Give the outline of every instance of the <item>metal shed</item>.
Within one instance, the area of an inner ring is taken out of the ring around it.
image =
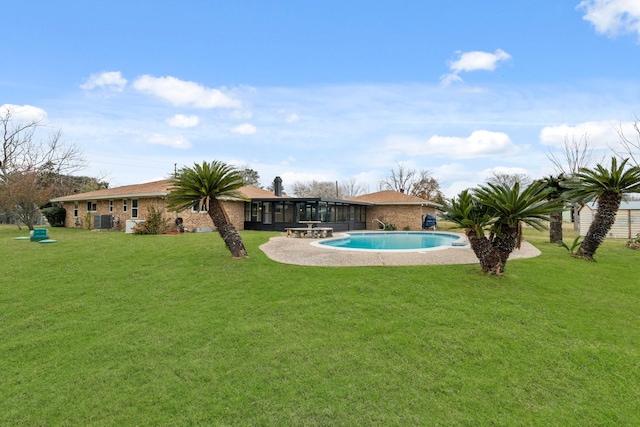
[[[640,201],[632,201],[628,202],[622,201],[616,216],[616,220],[607,237],[612,238],[629,239],[636,236],[640,231]],[[580,235],[585,237],[595,215],[597,203],[589,203],[582,207],[579,213],[580,221]]]

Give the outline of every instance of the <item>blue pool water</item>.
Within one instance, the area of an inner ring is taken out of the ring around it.
[[[418,250],[451,247],[453,242],[461,243],[462,239],[460,235],[438,232],[349,232],[348,236],[324,241],[316,243],[320,246],[341,249],[364,250]]]

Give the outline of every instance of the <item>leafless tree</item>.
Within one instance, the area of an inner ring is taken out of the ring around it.
[[[294,182],[292,192],[297,197],[318,197],[334,199],[343,199],[360,195],[366,193],[366,186],[359,183],[353,178],[342,182],[320,181],[314,180],[310,182]]]
[[[362,195],[368,192],[367,186],[363,184],[358,182],[354,177],[349,179],[341,182],[338,188],[339,193],[339,198],[344,199],[348,198]]]
[[[30,199],[23,196],[30,191],[34,194],[33,202],[40,203],[41,195],[50,194],[52,184],[50,180],[43,177],[63,176],[84,168],[84,161],[78,147],[73,144],[66,145],[61,138],[61,131],[51,129],[44,121],[44,117],[36,117],[26,118],[20,108],[12,105],[4,104],[0,109],[0,184],[1,200],[0,209],[22,221],[31,228],[31,208],[26,206]],[[36,210],[49,200],[44,200],[43,204],[37,204],[32,208]]]
[[[514,186],[517,182],[522,190],[532,183],[532,179],[528,174],[522,173],[501,173],[493,170],[491,176],[487,180],[487,182],[497,185],[506,185],[510,187]]]
[[[565,135],[564,143],[561,149],[555,151],[549,150],[546,157],[551,161],[554,167],[556,174],[562,174],[569,178],[576,174],[581,168],[588,167],[594,162],[594,150],[589,141],[589,137],[586,133],[580,138],[576,138],[575,135],[570,138]]]
[[[44,117],[37,117],[24,119],[19,116],[19,108],[9,105],[3,105],[0,109],[0,132],[2,132],[0,159],[0,179],[5,179],[9,173],[29,171],[38,173],[43,170],[60,174],[69,174],[83,168],[85,163],[80,150],[76,145],[63,143],[61,131],[49,128],[44,122]],[[40,139],[43,132],[48,130],[47,135]]]
[[[310,182],[295,182],[293,185],[293,194],[298,197],[314,197],[335,198],[339,198],[339,187],[337,182],[323,181],[318,181],[314,180]]]
[[[562,175],[569,180],[583,168],[589,167],[594,161],[594,150],[589,141],[589,137],[586,132],[581,138],[576,138],[574,134],[570,139],[565,135],[564,144],[560,153],[549,151],[547,154],[548,159],[552,162],[557,175]],[[580,203],[573,203],[574,231],[579,231],[579,217],[578,213],[581,206]]]
[[[381,190],[392,190],[405,193],[430,200],[434,201],[438,200],[438,196],[441,195],[439,183],[433,178],[428,170],[422,168],[418,173],[413,169],[409,169],[402,163],[397,163],[396,167],[390,171],[390,175],[381,180],[379,186]]]
[[[640,166],[640,119],[637,119],[632,125],[636,133],[635,138],[632,139],[625,134],[621,125],[619,129],[616,130],[620,138],[620,144],[622,147],[622,151],[614,148],[613,151],[621,158],[629,158],[636,166]]]
[[[415,179],[416,171],[412,169],[408,169],[403,163],[397,163],[396,168],[390,170],[390,175],[384,178],[380,182],[380,188],[383,189],[401,192],[409,191]]]

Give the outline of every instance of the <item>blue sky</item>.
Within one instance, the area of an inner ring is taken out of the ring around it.
[[[5,36],[0,73],[0,105],[16,105],[26,113],[45,115],[47,123],[62,130],[65,141],[80,146],[89,165],[78,174],[96,176],[106,174],[113,187],[167,177],[175,167],[213,159],[258,170],[264,186],[280,174],[286,191],[295,181],[355,179],[373,191],[399,162],[413,169],[429,169],[448,196],[484,181],[491,172],[528,173],[533,179],[554,172],[546,153],[561,146],[566,138],[587,138],[601,157],[620,143],[616,128],[630,129],[640,110],[640,6],[638,0],[438,1],[168,1],[50,2],[22,0],[5,3],[0,20]]]

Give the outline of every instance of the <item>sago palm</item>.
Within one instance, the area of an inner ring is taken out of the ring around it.
[[[547,199],[554,200],[564,199],[564,192],[568,190],[564,185],[566,179],[563,173],[556,176],[551,175],[540,180],[545,184],[545,188],[550,189]],[[562,212],[561,210],[550,214],[550,222],[549,231],[550,243],[563,243]]]
[[[222,205],[220,202],[226,200],[247,200],[238,190],[244,185],[242,177],[236,169],[221,162],[215,161],[209,163],[205,161],[201,164],[194,164],[194,168],[184,167],[179,170],[173,180],[171,190],[167,197],[168,209],[179,212],[197,206],[205,206],[212,221],[233,257],[242,258],[248,255],[241,237],[235,227],[230,223]]]
[[[610,170],[598,163],[594,169],[582,168],[567,184],[571,189],[567,195],[572,199],[587,202],[597,200],[597,208],[594,218],[584,239],[577,252],[578,256],[593,261],[595,252],[604,240],[615,222],[616,215],[624,194],[640,192],[640,166],[626,167],[629,159],[625,159],[618,165],[618,159],[612,156]]]
[[[548,200],[549,189],[545,189],[545,183],[535,182],[521,191],[518,183],[512,186],[504,184],[488,184],[477,189],[471,193],[465,190],[458,197],[443,203],[444,218],[455,223],[464,229],[473,250],[480,262],[483,271],[490,274],[502,275],[508,258],[512,251],[519,246],[522,238],[522,224],[526,224],[538,229],[544,229],[549,213],[559,210],[563,204],[558,200]]]

